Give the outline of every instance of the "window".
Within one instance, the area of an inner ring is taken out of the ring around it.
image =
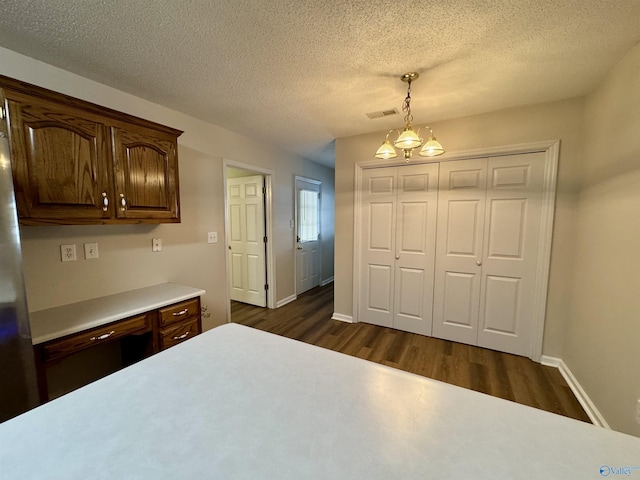
[[[298,225],[300,241],[301,243],[313,241],[317,241],[319,236],[319,210],[318,193],[315,191],[300,189],[298,205],[299,225]]]

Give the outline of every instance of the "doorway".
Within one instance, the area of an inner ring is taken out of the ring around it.
[[[231,301],[262,307],[274,308],[275,278],[271,236],[272,228],[272,198],[271,191],[272,171],[226,159],[223,163],[224,181],[226,274],[227,298],[227,320],[231,318]]]
[[[295,220],[296,242],[295,268],[296,276],[296,296],[320,285],[322,260],[321,243],[321,224],[320,220],[321,204],[321,191],[322,183],[318,180],[295,176]]]

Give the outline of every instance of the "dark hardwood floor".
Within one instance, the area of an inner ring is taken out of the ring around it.
[[[232,302],[231,311],[233,322],[259,329],[438,380],[587,422],[589,419],[557,369],[541,365],[526,358],[471,346],[363,323],[353,324],[332,320],[333,306],[333,284],[323,287],[318,287],[300,296],[297,300],[277,309],[260,308],[237,302]]]

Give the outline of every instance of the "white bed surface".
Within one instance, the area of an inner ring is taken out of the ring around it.
[[[0,475],[1,479],[209,479],[529,479],[598,479],[603,465],[615,468],[640,466],[640,439],[594,426],[239,325],[231,324],[219,327],[0,425]],[[640,476],[640,469],[629,477]]]

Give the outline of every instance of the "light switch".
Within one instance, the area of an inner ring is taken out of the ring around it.
[[[85,243],[84,246],[85,255],[85,259],[95,259],[99,258],[98,249],[98,244],[94,242],[92,243]]]
[[[68,244],[66,245],[60,245],[61,259],[62,262],[73,261],[77,261],[76,252],[76,248],[75,244]]]
[[[152,251],[155,252],[160,252],[162,249],[162,239],[158,238],[154,238],[153,240],[152,238]]]
[[[217,232],[208,232],[208,243],[217,243],[218,239],[217,234]]]

